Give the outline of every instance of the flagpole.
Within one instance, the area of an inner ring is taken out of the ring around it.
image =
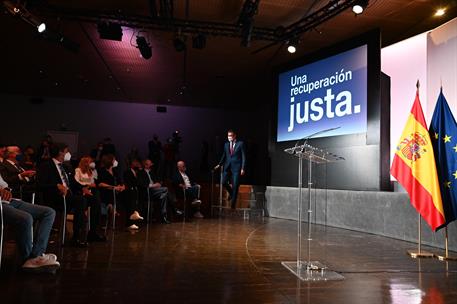
[[[457,259],[457,257],[451,256],[449,256],[448,243],[448,228],[446,225],[445,230],[445,255],[437,255],[438,259],[441,261],[456,261]]]
[[[408,255],[412,258],[430,258],[434,257],[434,254],[430,252],[426,251],[422,251],[421,246],[422,241],[421,224],[421,216],[419,212],[418,217],[418,247],[417,251],[413,250],[409,250],[407,251]]]

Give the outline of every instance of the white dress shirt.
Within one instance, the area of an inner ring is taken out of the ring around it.
[[[181,172],[180,170],[180,173],[184,181],[185,186],[186,188],[190,188],[191,187],[191,183],[189,178],[185,172]]]

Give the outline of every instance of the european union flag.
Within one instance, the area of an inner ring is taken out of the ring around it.
[[[457,219],[457,124],[445,98],[441,89],[435,108],[429,130],[432,141],[440,184],[443,205],[446,223],[441,228],[453,221]]]

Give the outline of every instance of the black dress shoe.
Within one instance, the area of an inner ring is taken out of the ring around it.
[[[89,242],[106,242],[106,236],[101,236],[95,233],[90,233],[89,235],[88,233],[87,240]]]
[[[176,208],[175,207],[174,212],[176,215],[182,215],[183,213],[184,212],[180,210]]]
[[[74,239],[72,239],[69,243],[70,246],[78,248],[86,248],[88,247],[88,243],[86,242]]]
[[[166,224],[171,224],[171,223],[167,218],[165,215],[162,215],[161,219],[161,223]]]

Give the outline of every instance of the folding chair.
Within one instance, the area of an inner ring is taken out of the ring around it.
[[[63,214],[62,222],[63,220],[62,227],[61,244],[63,246],[65,242],[66,230],[67,212],[67,205],[66,198],[67,197],[63,196],[63,209],[64,207]]]
[[[116,196],[116,191],[114,187],[113,188],[113,212],[112,225],[112,229],[115,230],[116,215],[117,205],[116,207],[117,202],[115,201],[117,201]]]
[[[149,224],[150,220],[150,207],[151,203],[150,196],[150,190],[147,186],[146,190],[147,194],[147,221]]]

